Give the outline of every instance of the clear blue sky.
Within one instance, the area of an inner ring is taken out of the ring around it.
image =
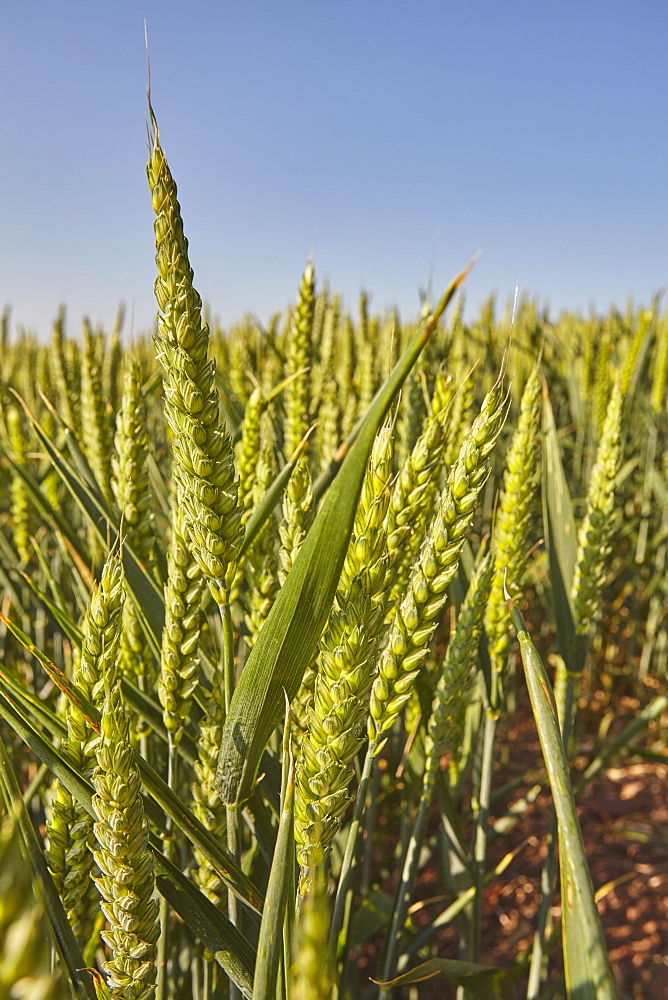
[[[668,281],[668,3],[664,0],[554,0],[441,2],[241,0],[218,2],[95,2],[3,0],[0,10],[0,192],[0,301],[13,304],[13,320],[46,333],[60,301],[67,303],[70,332],[77,332],[83,313],[109,327],[119,301],[125,301],[137,331],[149,328],[155,313],[152,217],[145,175],[146,117],[143,18],[148,20],[154,105],[165,150],[178,184],[198,290],[225,324],[252,310],[263,320],[293,299],[306,258],[314,250],[316,271],[355,308],[360,288],[370,291],[375,310],[397,305],[406,319],[417,314],[418,288],[432,282],[434,296],[477,249],[484,252],[467,283],[467,307],[475,308],[494,289],[504,301],[516,286],[559,309],[622,306],[630,294],[643,303]]]

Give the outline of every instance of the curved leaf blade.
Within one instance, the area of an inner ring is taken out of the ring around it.
[[[291,702],[297,693],[305,669],[313,654],[331,609],[352,530],[360,491],[374,437],[404,381],[436,326],[438,320],[471,268],[471,263],[450,284],[434,312],[423,323],[386,382],[377,393],[359,430],[357,438],[327,494],[290,572],[274,603],[247,661],[235,690],[223,731],[219,756],[218,777],[222,798],[229,805],[238,805],[250,798],[263,751],[283,714],[285,694]]]
[[[553,798],[557,818],[562,894],[562,936],[567,996],[573,1000],[615,1000],[616,994],[586,857],[553,693],[540,657],[533,644],[517,606],[510,600],[509,606],[520,645],[521,656]]]
[[[513,1000],[515,993],[511,975],[500,968],[471,962],[433,958],[416,967],[412,970],[390,981],[378,984],[385,988],[414,984],[439,977],[449,979],[466,989],[467,993],[479,1000]]]
[[[577,556],[577,534],[571,498],[562,462],[558,435],[545,381],[543,381],[543,483],[542,494],[544,529],[549,561],[552,600],[561,652],[567,664],[571,663],[575,633],[571,592]]]

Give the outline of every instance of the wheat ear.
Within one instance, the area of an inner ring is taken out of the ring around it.
[[[313,265],[309,260],[303,273],[297,301],[288,331],[287,356],[287,376],[302,369],[310,367],[312,359],[312,347],[315,277]],[[309,423],[310,389],[310,372],[290,383],[285,390],[285,408],[284,455],[288,457],[293,454],[308,429]]]
[[[81,415],[83,444],[86,456],[101,492],[108,502],[112,502],[111,479],[111,448],[109,415],[103,399],[100,367],[97,349],[96,338],[91,329],[89,321],[84,320],[84,346],[81,370]]]
[[[192,556],[188,545],[183,509],[177,498],[172,510],[171,538],[168,553],[167,582],[165,588],[165,622],[162,634],[160,670],[157,683],[158,696],[163,709],[163,719],[172,746],[177,746],[181,741],[185,724],[189,715],[193,694],[198,683],[199,654],[198,650],[201,624],[201,606],[204,583],[199,563]]]
[[[149,451],[146,404],[141,391],[141,367],[133,360],[123,374],[121,404],[117,419],[117,427],[112,458],[112,489],[127,538],[137,557],[150,572],[154,562],[155,535],[152,508],[152,493],[149,481],[148,458]],[[153,672],[152,668],[153,658],[131,598],[125,605],[120,660],[121,672],[135,679],[141,689],[145,690]]]
[[[462,549],[472,524],[480,493],[488,477],[489,469],[486,463],[503,425],[507,408],[501,375],[484,400],[480,412],[465,439],[442,494],[438,509],[409,579],[406,596],[397,610],[380,657],[378,673],[371,689],[368,729],[370,754],[378,754],[384,741],[383,734],[390,728],[409,698],[413,683],[421,667],[446,598],[447,589],[457,569]]]
[[[241,511],[238,500],[231,440],[219,417],[218,395],[214,382],[215,364],[208,356],[208,327],[202,321],[201,299],[194,286],[176,187],[160,144],[157,125],[151,112],[152,129],[150,154],[147,169],[155,216],[156,261],[158,273],[154,288],[159,309],[155,340],[159,359],[164,369],[163,377],[166,419],[173,435],[174,479],[177,485],[177,499],[184,509],[184,526],[198,564],[218,605],[227,605],[242,536]]]
[[[539,439],[541,423],[542,388],[537,366],[527,381],[522,397],[517,427],[507,451],[504,481],[493,528],[494,573],[490,598],[485,613],[485,628],[492,667],[498,676],[504,669],[510,644],[509,619],[504,587],[505,579],[522,588],[527,572],[526,553],[529,547],[529,534],[536,488],[539,475]]]
[[[24,482],[17,473],[13,473],[11,481],[11,510],[13,525],[13,543],[21,563],[26,564],[30,561],[32,553],[30,542],[30,508],[28,495]],[[24,424],[21,412],[18,406],[10,403],[5,413],[8,439],[17,465],[24,467],[26,463],[26,441]]]
[[[416,816],[406,850],[400,882],[397,890],[383,973],[383,979],[390,979],[394,974],[394,966],[418,866],[420,850],[427,826],[433,794],[442,756],[450,750],[452,763],[459,748],[466,710],[469,702],[469,691],[475,677],[475,656],[482,628],[483,611],[489,595],[493,572],[493,555],[489,552],[480,562],[470,581],[466,596],[457,617],[456,629],[449,642],[435,692],[425,738],[425,762],[421,791]]]
[[[62,785],[57,781],[47,833],[49,842],[47,859],[76,937],[83,941],[91,931],[91,908],[94,892],[90,877],[92,862],[89,845],[92,834],[92,821],[89,815]],[[101,576],[99,588],[94,591],[86,614],[82,646],[75,659],[74,683],[88,700],[101,707],[103,697],[105,676],[113,677],[116,667],[123,608],[123,574],[118,550],[113,550],[108,557]],[[85,778],[90,778],[94,767],[94,752],[91,745],[92,732],[79,710],[68,701],[65,718],[67,733],[61,752],[70,765]]]
[[[621,387],[618,380],[613,387],[607,408],[600,440],[588,487],[586,512],[578,533],[578,553],[572,588],[572,596],[576,632],[580,635],[585,635],[599,604],[607,570],[611,537],[614,526],[615,484],[621,460],[621,429],[623,398]]]
[[[380,638],[383,630],[384,608],[374,601],[383,587],[383,570],[387,563],[386,536],[383,528],[389,497],[389,482],[392,471],[392,430],[387,424],[376,437],[362,491],[338,597],[339,606],[331,614],[321,644],[321,652],[312,708],[308,717],[308,732],[301,743],[301,754],[297,761],[294,829],[298,860],[302,868],[300,889],[308,892],[309,871],[322,863],[329,853],[343,813],[349,801],[348,788],[353,775],[353,761],[362,741],[361,731]]]
[[[156,977],[157,942],[160,932],[152,856],[148,847],[149,831],[143,808],[140,776],[129,740],[129,725],[122,699],[119,678],[107,677],[101,716],[101,730],[96,749],[97,767],[92,779],[96,792],[92,800],[97,821],[92,825],[98,846],[92,850],[100,873],[93,877],[100,893],[102,909],[107,919],[108,929],[101,933],[111,952],[110,958],[104,962],[112,997],[119,1000],[146,1000],[153,996]]]
[[[437,380],[429,411],[422,431],[393,485],[386,521],[389,562],[388,573],[392,602],[396,603],[405,592],[408,578],[426,531],[433,516],[438,490],[438,477],[435,473],[442,462],[446,443],[447,420],[455,387],[451,377],[442,373]]]
[[[278,530],[275,518],[269,517],[251,545],[246,558],[246,577],[248,585],[247,600],[248,609],[245,618],[248,631],[247,640],[249,647],[253,645],[274,601],[279,586],[277,546]],[[266,410],[262,417],[260,445],[252,496],[255,507],[261,502],[277,474],[274,444],[273,426],[270,413]]]
[[[330,914],[324,876],[322,870],[314,869],[312,873],[312,889],[302,902],[295,930],[293,961],[290,971],[290,1000],[333,1000],[336,995],[336,981],[334,957],[331,952],[329,941]]]

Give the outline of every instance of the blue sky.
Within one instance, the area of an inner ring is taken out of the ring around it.
[[[67,303],[70,333],[77,332],[83,314],[108,327],[121,300],[138,331],[148,329],[155,316],[152,217],[145,175],[146,131],[144,16],[148,23],[154,104],[165,150],[177,182],[198,290],[225,324],[252,310],[263,320],[293,299],[306,258],[314,252],[317,277],[341,292],[352,310],[363,287],[378,311],[397,305],[406,319],[418,313],[418,288],[432,284],[434,297],[476,250],[484,251],[466,285],[469,314],[495,289],[502,303],[519,286],[559,309],[622,306],[629,295],[643,303],[668,282],[668,7],[666,0],[532,0],[528,2],[444,2],[242,0],[219,2],[39,2],[3,0],[0,10],[1,221],[0,302],[12,304],[14,322],[47,333],[59,303]]]

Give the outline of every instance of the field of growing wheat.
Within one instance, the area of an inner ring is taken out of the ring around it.
[[[651,998],[666,984],[660,938],[667,929],[665,832],[652,790],[665,781],[668,551],[668,315],[659,301],[604,315],[550,317],[526,297],[499,317],[492,298],[472,324],[463,321],[466,267],[416,321],[371,313],[364,295],[353,312],[305,266],[293,308],[264,327],[250,318],[227,330],[209,327],[195,286],[175,187],[154,121],[147,177],[155,215],[157,327],[145,336],[125,337],[122,313],[110,332],[58,316],[49,339],[12,331],[5,313],[0,358],[0,805],[0,997],[354,1000],[425,997]],[[589,860],[597,842],[617,859],[592,881]],[[598,801],[598,826],[580,827],[578,804]],[[616,947],[633,905],[640,917],[626,949]],[[618,807],[637,793],[642,804],[636,812]]]

